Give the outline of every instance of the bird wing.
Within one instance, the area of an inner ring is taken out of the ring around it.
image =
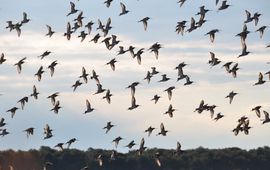
[[[165,129],[163,123],[161,123],[160,126],[161,131],[164,131]]]
[[[263,81],[263,74],[260,72],[259,74],[258,81],[261,82]]]
[[[143,24],[145,32],[147,30],[147,26],[148,24],[146,20],[143,20]]]
[[[210,34],[210,39],[213,44],[215,38],[215,34],[213,33]]]
[[[268,120],[269,118],[269,113],[267,111],[263,111],[263,112],[265,116],[265,120]]]
[[[247,20],[251,18],[251,13],[249,11],[245,10],[247,18]]]
[[[126,10],[126,6],[121,2],[120,3],[122,12],[123,14]]]
[[[90,109],[91,109],[91,105],[88,99],[87,98],[86,103],[87,110]]]
[[[75,4],[72,2],[70,2],[70,7],[71,11],[75,11]]]

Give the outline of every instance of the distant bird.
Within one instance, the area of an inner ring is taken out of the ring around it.
[[[127,51],[129,51],[132,58],[135,58],[135,52],[134,51],[135,47],[131,46],[130,45]]]
[[[200,15],[204,17],[205,17],[205,14],[210,11],[212,10],[205,9],[205,8],[204,4],[203,6],[200,6],[200,11],[195,15]]]
[[[210,114],[211,120],[214,116],[214,109],[218,106],[214,105],[210,105],[205,108],[207,109],[205,110],[210,111]]]
[[[14,25],[12,21],[7,21],[5,22],[9,25],[4,28],[9,29],[9,31],[11,31],[15,29],[15,23]]]
[[[247,51],[247,47],[245,43],[242,48],[242,53],[237,57],[239,58],[247,55],[252,52]]]
[[[59,96],[59,92],[56,92],[52,94],[47,97],[49,99],[51,99],[51,102],[54,107],[56,101],[56,97]]]
[[[149,84],[151,80],[152,76],[153,75],[149,72],[151,71],[147,71],[146,77],[143,79],[148,81],[146,82]]]
[[[40,57],[42,59],[52,53],[51,51],[46,50],[44,53],[37,57]]]
[[[77,80],[71,87],[73,88],[73,93],[77,88],[79,86],[83,84],[79,81],[81,80]]]
[[[265,116],[265,118],[262,123],[265,124],[265,123],[269,123],[270,122],[269,113],[265,111],[263,111],[263,112]]]
[[[156,67],[151,67],[151,71],[152,69],[151,74],[153,77],[154,75],[159,73],[160,72],[156,70]]]
[[[116,149],[119,143],[123,138],[119,136],[113,140],[112,142],[116,143],[115,144]]]
[[[171,79],[169,78],[168,78],[166,74],[161,75],[162,77],[162,79],[157,82],[165,82]]]
[[[114,126],[111,122],[107,122],[106,126],[102,128],[107,130],[106,131],[105,133],[107,134],[110,130],[111,128],[115,126],[115,124]]]
[[[150,126],[143,132],[147,132],[148,134],[148,136],[149,138],[152,133],[154,129],[157,129],[155,128]]]
[[[183,69],[187,64],[183,62],[179,63],[181,64],[177,64],[179,65],[175,67],[175,70],[179,71],[178,72],[177,76],[178,75],[177,81],[178,81],[186,77],[187,76],[183,73]]]
[[[79,11],[76,9],[75,8],[75,4],[72,2],[70,2],[70,12],[66,15],[68,16],[72,14],[74,14]]]
[[[165,93],[166,91],[168,95],[168,99],[171,100],[172,96],[172,92],[175,88],[175,86],[172,86],[164,90]]]
[[[90,103],[88,99],[86,99],[86,112],[85,110],[84,114],[92,112],[94,109],[95,108],[92,108]]]
[[[179,156],[185,151],[183,151],[181,150],[181,146],[180,142],[177,142],[177,146],[174,152],[173,153],[174,155]]]
[[[28,97],[26,96],[22,98],[16,103],[20,103],[21,105],[21,109],[23,110],[25,105],[28,101]]]
[[[138,155],[142,155],[142,154],[145,150],[147,147],[143,146],[145,145],[145,141],[144,138],[142,138],[140,144],[139,149],[136,151],[138,151]]]
[[[132,141],[125,146],[125,147],[129,147],[127,148],[132,149],[133,146],[136,145],[133,139]]]
[[[225,67],[226,72],[229,73],[230,73],[230,65],[234,62],[227,62],[221,67]]]
[[[243,123],[243,127],[242,128],[245,134],[248,135],[249,134],[249,130],[251,127],[249,125],[249,119],[247,120]]]
[[[90,42],[93,41],[95,43],[97,43],[100,37],[101,37],[99,33],[98,33],[93,37],[94,38],[90,40]]]
[[[158,167],[161,167],[160,155],[161,156],[159,152],[156,152],[154,155],[154,159],[156,164],[157,164]]]
[[[148,24],[148,20],[151,18],[148,17],[146,17],[137,22],[142,22],[144,27],[145,32],[147,29]]]
[[[246,21],[245,19],[244,23],[248,23],[253,21],[253,17],[251,17],[251,13],[247,10],[245,10],[246,16]]]
[[[235,36],[239,36],[241,38],[241,42],[242,48],[246,45],[246,41],[247,35],[251,32],[247,30],[247,28],[246,24],[244,24],[242,32],[239,33]]]
[[[8,129],[2,129],[2,133],[1,131],[0,136],[4,137],[5,136],[11,133],[6,130]]]
[[[109,104],[111,103],[111,97],[114,95],[111,94],[109,88],[106,92],[106,95],[102,97],[102,99],[106,99]]]
[[[81,38],[81,42],[83,42],[88,34],[86,33],[84,32],[86,31],[81,31],[79,36],[77,37],[80,38]]]
[[[267,26],[263,26],[261,27],[255,31],[260,33],[260,38],[262,38],[264,33],[265,29],[269,27]]]
[[[58,144],[53,147],[55,147],[60,149],[60,151],[63,151],[65,149],[63,147],[64,143],[58,143]]]
[[[214,119],[216,121],[217,121],[225,116],[220,113],[218,113]]]
[[[2,127],[6,125],[5,121],[4,123],[5,120],[6,119],[2,118],[0,120],[0,127]]]
[[[92,31],[92,27],[94,24],[95,23],[91,21],[89,22],[84,26],[88,29],[88,35],[90,35]]]
[[[170,115],[168,116],[172,118],[173,117],[173,113],[175,110],[172,105],[171,103],[168,108],[168,110],[163,114],[167,114]]]
[[[185,81],[184,85],[189,85],[193,83],[193,81],[191,81],[189,76],[187,74],[185,77],[186,79],[186,83]]]
[[[86,73],[86,70],[83,66],[82,69],[82,73],[80,77],[79,75],[79,78],[83,78],[84,82],[87,83],[88,82],[88,78],[87,77],[89,74]]]
[[[44,130],[45,137],[44,138],[44,139],[48,139],[52,137],[53,135],[52,136],[52,131],[53,131],[48,124],[46,124],[43,130]]]
[[[213,43],[215,39],[215,34],[219,32],[221,30],[217,29],[214,29],[205,34],[205,36],[208,35],[210,36],[210,41]]]
[[[24,59],[19,60],[19,62],[15,63],[14,66],[17,66],[17,70],[20,75],[22,68],[22,64],[24,64],[25,63],[26,57],[22,58]]]
[[[15,31],[16,30],[18,37],[20,37],[21,33],[21,29],[22,23],[16,23],[14,26]]]
[[[185,21],[177,22],[177,23],[175,31],[176,31],[178,35],[180,32],[183,37],[184,33],[186,25],[184,25],[188,22],[184,20]]]
[[[259,17],[263,14],[261,14],[257,12],[255,14],[254,12],[253,19],[255,23],[255,25],[256,27],[259,21]]]
[[[120,12],[119,16],[127,14],[129,11],[128,9],[127,11],[125,4],[124,5],[121,1],[120,3],[121,9],[121,14]]]
[[[229,70],[229,73],[233,73],[232,74],[235,79],[237,76],[237,70],[239,70],[238,65],[238,63],[237,63],[232,67],[233,68]]]
[[[76,18],[72,21],[75,21],[78,25],[80,27],[84,26],[83,25],[83,24],[82,20],[86,17],[83,17],[83,11],[82,11],[78,14],[77,18]]]
[[[103,89],[101,84],[96,84],[97,86],[97,91],[94,93],[95,94],[93,95],[102,93],[107,90]]]
[[[224,0],[223,2],[222,0],[222,5],[218,8],[219,12],[221,10],[225,10],[226,9],[230,6],[232,5],[228,5],[226,0]]]
[[[99,75],[96,74],[95,70],[92,70],[92,77],[91,75],[90,79],[94,79],[98,85],[99,84],[100,84],[99,78],[98,80]]]
[[[45,36],[48,36],[50,37],[56,32],[52,30],[51,26],[47,25],[46,25],[48,32]]]
[[[69,149],[72,143],[76,142],[77,141],[79,140],[75,138],[73,138],[71,139],[65,143],[69,146],[66,147]]]
[[[233,91],[232,91],[228,94],[230,95],[228,95],[224,98],[229,98],[229,103],[231,104],[234,98],[238,93],[236,93]]]
[[[35,84],[33,87],[33,93],[29,95],[35,98],[33,99],[38,99],[38,95],[40,94],[37,90]]]
[[[115,63],[118,62],[114,57],[113,59],[112,59],[107,63],[106,64],[106,65],[110,65],[111,68],[114,72],[115,70]]]
[[[178,0],[180,1],[176,2],[180,4],[180,7],[184,6],[182,5],[187,1],[185,0]]]
[[[43,70],[43,66],[41,66],[35,75],[36,76],[38,77],[38,81],[41,81],[42,75],[45,71]]]
[[[134,96],[132,96],[131,102],[131,106],[127,109],[130,110],[131,110],[135,109],[141,105],[136,104],[136,100]]]
[[[164,127],[163,123],[161,123],[160,126],[160,132],[156,135],[158,136],[159,135],[166,136],[166,135],[168,131],[164,129],[166,128]]]
[[[36,128],[31,127],[26,129],[23,131],[27,133],[27,138],[29,138],[29,136],[34,134],[34,129]]]
[[[133,82],[133,83],[126,87],[126,88],[130,88],[131,90],[131,96],[134,96],[136,91],[136,86],[137,86],[141,83],[139,82]]]
[[[263,74],[261,72],[259,73],[258,82],[257,82],[253,85],[260,85],[265,83],[267,81],[263,80]]]
[[[31,19],[27,18],[27,13],[25,12],[23,12],[23,21],[22,19],[21,24],[24,24],[29,22],[30,20]]]
[[[7,60],[3,57],[5,57],[4,53],[1,53],[0,62],[0,64],[2,64]]]
[[[212,67],[218,65],[221,61],[217,58],[216,58],[214,53],[212,52],[210,52],[210,56],[211,58],[208,62]]]
[[[162,48],[161,44],[160,44],[156,42],[157,43],[155,43],[147,50],[150,50],[150,52],[154,52],[156,59],[158,59],[159,55],[159,49]]]
[[[138,50],[137,53],[133,54],[135,55],[133,56],[137,58],[137,62],[140,66],[141,62],[141,56],[144,52],[144,48],[142,48]]]
[[[260,112],[261,114],[260,110],[262,106],[258,105],[260,106],[257,106],[251,109],[251,111],[255,111],[255,112],[259,119],[261,115]]]
[[[198,108],[195,109],[194,112],[198,112],[200,114],[204,111],[206,110],[208,105],[204,103],[204,100],[201,100],[201,101]]]
[[[10,109],[5,112],[11,112],[11,118],[13,118],[16,112],[17,109],[18,111],[18,108],[16,107],[14,107]]]
[[[106,4],[106,7],[109,8],[111,4],[113,1],[114,0],[107,0],[103,3]]]
[[[58,63],[57,62],[57,60],[54,61],[46,68],[50,69],[50,72],[51,78],[54,74],[55,67]]]
[[[117,55],[121,55],[126,53],[126,52],[130,50],[124,50],[124,47],[123,46],[119,46],[119,50]]]
[[[196,26],[196,22],[194,18],[192,16],[191,18],[189,30],[188,28],[186,32],[191,32],[198,28],[198,26]]]
[[[157,95],[153,95],[155,96],[150,100],[153,101],[154,101],[155,105],[161,97],[160,96],[156,94]]]
[[[64,36],[68,37],[67,38],[68,41],[69,39],[70,41],[72,32],[70,22],[68,22],[67,24],[66,33],[65,31]]]
[[[60,101],[58,101],[60,100],[56,101],[54,107],[49,111],[54,111],[55,114],[58,114],[60,108],[62,108],[60,105]]]

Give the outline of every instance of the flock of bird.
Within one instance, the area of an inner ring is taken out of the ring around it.
[[[153,52],[156,60],[159,60],[159,50],[166,47],[157,42],[146,48],[142,48],[138,49],[134,46],[125,47],[117,44],[121,42],[116,35],[110,34],[112,19],[108,18],[106,22],[99,20],[95,23],[91,21],[85,24],[83,11],[77,9],[75,2],[70,2],[70,10],[65,17],[77,16],[67,23],[66,30],[64,34],[67,40],[71,41],[73,37],[80,38],[82,43],[88,37],[92,35],[92,31],[94,24],[99,32],[90,39],[89,42],[104,44],[108,51],[118,46],[119,50],[115,56],[122,55],[126,53],[130,54],[131,58],[136,59],[138,64],[142,65],[142,56],[146,51]],[[106,93],[101,99],[105,99],[109,105],[113,95],[109,89],[104,89],[98,74],[94,69],[90,75],[84,67],[82,67],[82,73],[71,87],[74,93],[80,86],[87,84],[91,80],[95,81],[98,90],[93,95],[102,94]],[[206,15],[210,10],[205,8],[205,6],[201,6],[199,11],[196,15],[200,16],[199,20],[195,21],[194,17],[191,17],[190,26],[186,29],[188,21],[185,20],[177,22],[175,29],[176,34],[184,35],[202,27],[207,22]],[[248,50],[246,40],[249,33],[247,25],[252,21],[257,27],[261,14],[257,12],[253,14],[246,10],[246,18],[242,31],[235,36],[240,37],[241,43],[242,51],[238,58],[247,56],[250,52]],[[13,119],[17,110],[23,110],[30,97],[39,100],[39,92],[36,86],[33,84],[33,92],[28,96],[24,96],[18,100],[19,106],[14,106],[6,111],[11,113]],[[28,17],[27,13],[23,12],[23,18],[20,22],[7,21],[6,29],[10,31],[16,30],[18,38],[24,33],[22,29],[25,24],[31,23],[31,19]],[[225,116],[221,113],[215,114],[216,105],[207,105],[203,99],[194,112],[202,113],[209,110],[211,119],[218,121]],[[173,68],[177,71],[177,81],[185,80],[184,85],[187,86],[192,84],[191,76],[184,73],[184,69],[188,64],[181,62]],[[236,135],[243,131],[247,136],[251,127],[249,125],[250,119],[243,115],[238,121],[237,126],[231,131]],[[130,99],[131,105],[126,109],[131,110],[140,107],[136,99],[136,87],[142,83],[137,80],[125,88],[130,89],[131,93]],[[55,92],[47,97],[52,103],[51,109],[55,114],[59,113],[62,106],[57,98],[61,92]],[[233,78],[237,78],[237,74],[239,63],[230,60],[221,66],[225,68],[226,73],[232,74]],[[62,151],[66,148],[70,148],[71,144],[79,140],[75,138],[71,138],[70,140],[56,144],[55,147]],[[210,52],[210,59],[207,63],[213,68],[223,62],[217,57],[214,52]],[[152,67],[143,79],[149,84],[153,76],[157,76],[160,73],[156,67]],[[0,119],[0,136],[5,136],[11,133],[6,128],[7,123],[4,118]],[[54,130],[47,123],[44,128],[44,140],[54,137]],[[221,31],[215,28],[204,34],[210,37],[210,42],[214,44],[216,35]],[[216,0],[217,9],[220,11],[228,9],[231,5],[227,4],[226,0],[220,2]],[[19,75],[23,69],[23,65],[27,59],[26,56],[13,65],[16,66]],[[60,63],[56,60],[47,66],[51,77],[53,77],[56,66]],[[96,110],[91,104],[90,100],[86,98],[86,110],[81,112],[87,114]],[[45,72],[46,67],[41,66],[35,74],[39,82],[42,81],[42,76]],[[137,21],[143,24],[143,30],[147,32],[148,23],[151,18],[147,16]],[[147,149],[144,138],[142,138],[138,150],[137,148],[138,155],[143,154],[143,151]],[[177,87],[171,86],[164,90],[168,96],[168,100],[171,101],[173,96],[173,91]],[[166,136],[168,131],[162,121],[160,124],[160,130],[156,135]],[[118,16],[126,15],[130,12],[125,4],[120,2],[121,11]],[[116,64],[119,60],[114,58],[105,64],[109,66],[114,72],[116,69]],[[158,151],[153,156],[157,166],[162,166],[161,155]],[[172,118],[176,109],[170,104],[167,111],[163,114],[167,114]],[[108,122],[104,128],[106,135],[115,126],[112,122]],[[230,105],[238,93],[231,91],[228,95],[224,97],[229,99]],[[30,127],[24,130],[28,138],[34,134],[35,127]],[[260,120],[262,106],[257,106],[252,109]],[[266,82],[263,77],[263,74],[260,71],[258,81],[253,85],[260,85]],[[262,121],[263,124],[270,122],[268,111],[263,110],[264,118]],[[48,31],[45,35],[51,38],[55,32],[51,26],[46,25]],[[262,38],[265,30],[269,26],[261,26],[255,31],[260,33],[260,38]],[[37,57],[43,60],[53,52],[47,50]],[[166,82],[172,79],[163,73],[158,83]],[[174,155],[182,155],[181,145],[178,141]],[[119,136],[112,140],[116,149],[123,137]],[[149,137],[156,128],[149,126],[145,131]],[[103,164],[103,155],[97,155],[97,162],[101,167]],[[0,59],[0,64],[4,64],[8,59],[3,52]],[[136,144],[134,139],[125,146],[131,150]],[[151,100],[156,104],[162,96],[155,94]],[[117,153],[114,149],[109,159],[113,160],[116,159]],[[104,3],[108,9],[114,0],[107,0]],[[187,0],[179,0],[178,2],[181,8]],[[44,165],[44,170],[48,166],[52,166],[52,163],[46,162]],[[78,33],[78,28],[83,30]],[[270,75],[270,71],[264,74]],[[76,32],[79,36],[74,36]],[[86,169],[89,167],[85,167],[81,169]]]

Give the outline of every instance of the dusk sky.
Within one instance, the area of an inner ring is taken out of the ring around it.
[[[5,127],[11,134],[0,138],[1,149],[16,149],[26,150],[43,146],[54,147],[57,143],[66,142],[73,137],[79,140],[71,147],[85,150],[90,147],[110,149],[114,148],[113,139],[119,136],[125,138],[120,143],[117,150],[123,152],[129,151],[125,146],[133,139],[137,145],[144,136],[146,147],[175,148],[178,140],[182,145],[182,149],[189,149],[201,146],[209,148],[239,147],[245,149],[250,149],[270,144],[270,124],[262,125],[263,113],[260,119],[250,109],[261,104],[263,110],[270,112],[269,80],[267,75],[263,78],[268,82],[261,85],[253,86],[258,80],[259,72],[265,73],[270,70],[270,58],[269,54],[270,48],[265,47],[270,44],[270,29],[266,28],[262,39],[256,30],[262,26],[270,26],[270,2],[266,0],[228,0],[228,4],[232,5],[228,9],[216,12],[222,1],[216,7],[215,0],[198,1],[194,0],[187,0],[181,8],[176,0],[114,0],[109,8],[101,1],[74,0],[77,9],[83,12],[83,23],[94,22],[93,29],[83,42],[77,37],[82,30],[88,31],[84,26],[72,34],[70,42],[63,36],[66,29],[67,21],[73,23],[79,12],[66,17],[70,10],[70,1],[60,0],[30,0],[26,1],[14,0],[2,1],[0,8],[0,54],[4,53],[7,61],[0,65],[0,113],[7,123]],[[104,89],[109,89],[113,95],[111,105],[101,98],[106,94],[92,95],[97,91],[96,82],[90,79],[88,83],[80,85],[74,93],[72,87],[81,74],[82,67],[86,68],[87,73],[91,74],[94,68],[99,77]],[[96,30],[98,18],[105,24],[110,16],[112,21],[109,35],[115,34],[121,42],[111,50],[107,50],[104,44],[100,43],[105,37],[101,37],[98,43],[88,42],[100,31]],[[186,30],[190,25],[191,16],[198,22],[199,16],[195,15],[203,4],[210,11],[206,15],[207,22],[201,27],[189,33],[185,32],[183,37],[175,32],[176,23],[187,19]],[[250,32],[246,41],[250,54],[241,58],[237,58],[242,51],[240,38],[235,35],[241,32],[246,18],[245,10],[251,11],[252,16],[256,11],[262,14],[256,27],[253,21],[246,24]],[[216,104],[215,115],[220,112],[226,116],[216,122],[210,118],[209,112],[205,111],[201,114],[193,112],[199,105],[202,99],[210,105]],[[249,118],[251,128],[248,136],[242,133],[235,137],[232,131],[237,125],[237,120],[244,115]],[[117,56],[119,44],[126,49],[131,45],[136,47],[135,51],[145,47],[140,66],[131,56],[129,52]],[[4,29],[7,25],[6,21],[20,22],[23,17],[23,12],[27,13],[30,21],[22,26],[21,36],[19,38],[15,30],[11,31]],[[181,62],[188,63],[183,69],[194,83],[184,87],[185,79],[177,81],[177,70],[173,69]],[[130,111],[131,99],[130,90],[125,87],[136,81],[141,82],[136,88],[136,100],[140,107]],[[62,107],[56,115],[51,111],[52,105],[47,97],[55,92],[60,92],[58,99]],[[222,65],[229,61],[237,62],[239,66],[236,79],[226,72]],[[31,95],[34,84],[40,94],[37,101],[31,96],[23,111],[17,101],[23,97]],[[159,59],[155,60],[155,55],[146,50],[157,42],[163,46],[159,51]],[[222,61],[219,65],[212,67],[207,63],[210,58],[210,51],[215,53],[217,58]],[[43,129],[47,123],[54,130],[52,138],[44,140]],[[144,78],[151,67],[156,67],[160,73],[152,77],[150,84]],[[53,78],[49,75],[48,65],[54,60],[58,61]],[[14,64],[24,57],[28,57],[22,67],[22,71],[19,75]],[[214,43],[204,34],[214,29],[221,30],[216,35]],[[156,136],[162,121],[168,131],[167,136]],[[164,114],[171,103],[176,110],[173,119]],[[41,66],[45,67],[45,71],[40,82],[34,75]],[[130,12],[120,17],[120,2],[124,3]],[[86,109],[86,98],[96,110],[90,113],[83,114]],[[102,129],[109,120],[115,125],[108,134]],[[175,86],[171,102],[164,90],[171,86]],[[147,30],[144,31],[143,24],[138,21],[147,16],[150,17]],[[118,60],[115,72],[106,63],[114,58]],[[51,26],[56,33],[50,38],[45,35],[47,31],[46,24]],[[34,135],[27,138],[24,130],[30,127],[35,127]],[[15,106],[20,108],[12,119],[10,113],[5,111]],[[225,98],[232,91],[239,93],[229,105],[229,99]],[[150,126],[157,128],[149,138],[144,131]],[[162,74],[166,74],[171,80],[163,83],[159,83]],[[39,56],[46,50],[51,51],[50,55],[41,60]],[[156,105],[151,100],[155,94],[162,96]]]

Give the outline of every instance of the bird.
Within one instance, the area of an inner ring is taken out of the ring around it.
[[[160,125],[160,132],[156,135],[158,136],[159,135],[166,136],[166,135],[168,131],[166,130],[165,129],[164,125],[162,122]]]
[[[157,58],[158,60],[159,54],[159,49],[162,48],[161,44],[160,44],[156,42],[157,43],[155,43],[147,50],[150,50],[150,52],[154,52],[156,60]]]
[[[76,18],[72,21],[75,21],[78,25],[80,27],[84,26],[83,25],[83,24],[82,20],[86,17],[83,17],[83,11],[82,11],[78,14],[77,18]]]
[[[6,130],[8,129],[2,129],[2,133],[1,131],[0,136],[4,137],[5,136],[11,133]]]
[[[38,97],[39,93],[40,94],[37,90],[35,85],[33,85],[33,93],[29,95],[35,98],[33,99],[36,99],[37,101]]]
[[[88,31],[88,35],[90,35],[92,31],[92,27],[94,24],[95,23],[91,21],[89,22],[84,26],[86,27]]]
[[[225,116],[220,113],[218,113],[214,119],[216,121],[217,121]]]
[[[126,53],[126,52],[130,50],[124,50],[124,47],[123,46],[119,46],[119,50],[117,55],[121,55]]]
[[[236,93],[233,91],[232,91],[224,98],[229,98],[229,103],[231,104],[234,98],[238,93]]]
[[[137,22],[142,22],[144,27],[145,32],[146,31],[148,26],[148,20],[151,18],[147,17],[146,17],[142,19]]]
[[[189,30],[188,28],[186,32],[191,32],[198,28],[198,26],[196,26],[196,22],[194,18],[192,16],[191,18]]]
[[[6,111],[7,112],[11,112],[11,118],[13,118],[16,112],[19,108],[15,107],[12,107],[12,108]]]
[[[113,59],[111,59],[108,63],[107,61],[106,65],[110,65],[111,68],[114,72],[115,70],[115,63],[118,62],[114,57]]]
[[[93,37],[94,38],[90,40],[90,42],[93,41],[95,43],[97,43],[100,37],[101,37],[99,33],[98,33]]]
[[[198,112],[200,114],[205,110],[206,110],[208,105],[204,103],[204,100],[201,100],[201,101],[198,108],[195,109],[194,112]]]
[[[42,139],[48,139],[52,137],[54,135],[52,134],[53,128],[52,130],[48,124],[46,124],[43,130],[44,130],[45,137]]]
[[[215,57],[215,53],[211,52],[210,51],[210,56],[211,58],[208,62],[212,67],[218,65],[221,61],[217,58]]]
[[[86,77],[90,74],[86,73],[86,71],[85,67],[82,67],[82,73],[80,77],[79,75],[79,78],[83,78],[84,82],[87,83],[88,82],[88,78]]]
[[[184,33],[186,25],[184,25],[188,22],[184,20],[183,21],[177,22],[177,24],[175,30],[177,33],[178,35],[180,32],[183,37]]]
[[[184,6],[182,5],[187,1],[185,0],[178,0],[180,1],[176,2],[180,4],[180,7]]]
[[[238,65],[238,63],[234,63],[236,64],[232,67],[233,68],[229,70],[229,73],[233,73],[232,74],[235,79],[237,76],[237,70],[239,70]]]
[[[57,64],[57,60],[54,61],[46,68],[50,69],[50,76],[52,77],[54,74],[55,67],[58,63]]]
[[[239,33],[235,36],[240,36],[241,40],[242,49],[246,44],[246,41],[247,35],[251,32],[247,30],[247,26],[248,25],[244,24],[242,32]]]
[[[5,22],[9,25],[4,28],[9,29],[9,31],[11,31],[15,29],[15,23],[14,25],[12,21],[7,21]]]
[[[129,147],[127,148],[132,149],[133,146],[137,144],[133,141],[135,140],[133,140],[124,147]]]
[[[193,83],[193,81],[191,81],[189,76],[187,74],[185,77],[186,79],[186,83],[185,81],[184,85],[189,85]]]
[[[172,105],[171,103],[168,108],[168,110],[163,114],[167,114],[170,115],[168,116],[172,118],[173,117],[173,113],[175,110]]]
[[[79,36],[77,37],[80,38],[81,38],[81,42],[83,42],[88,34],[86,33],[84,32],[86,31],[81,31]]]
[[[226,0],[222,1],[222,3],[220,7],[218,9],[219,11],[227,9],[229,6],[232,6],[230,5],[228,5]]]
[[[148,134],[148,136],[149,138],[152,133],[154,129],[157,129],[151,126],[150,126],[143,132],[147,132]]]
[[[13,65],[16,66],[17,66],[18,75],[19,73],[20,75],[22,68],[22,64],[24,64],[26,59],[26,57],[23,58]]]
[[[112,161],[116,160],[116,158],[117,152],[114,150],[112,150],[110,157],[110,161]]]
[[[255,25],[256,27],[259,21],[259,17],[263,14],[261,14],[257,12],[255,13],[254,13],[253,17],[252,17],[255,23]]]
[[[267,111],[263,111],[263,112],[265,116],[265,118],[262,123],[263,124],[270,122],[269,113]]]
[[[153,95],[155,96],[150,100],[153,101],[154,101],[155,105],[161,97],[160,96],[156,94],[157,95]]]
[[[248,135],[249,134],[249,130],[251,127],[249,125],[249,119],[247,120],[243,123],[243,127],[242,128],[245,134]]]
[[[210,111],[210,114],[211,120],[214,116],[214,109],[218,106],[214,105],[208,105],[206,108],[207,111]]]
[[[64,143],[58,143],[58,144],[53,147],[55,147],[60,149],[60,151],[63,151],[65,149],[63,147]]]
[[[3,122],[6,120],[3,118],[1,118],[0,121],[0,127],[2,127],[6,125],[8,123]]]
[[[93,95],[102,93],[107,90],[103,89],[101,84],[96,84],[97,86],[97,91],[94,93],[95,94]]]
[[[119,136],[112,141],[113,142],[115,143],[115,147],[116,149],[119,143],[123,138],[120,136]]]
[[[21,29],[22,23],[16,23],[14,26],[15,31],[16,30],[18,37],[20,37],[21,33]]]
[[[106,7],[109,8],[111,4],[113,1],[114,0],[107,0],[103,3],[106,4]]]
[[[127,13],[131,11],[127,10],[125,4],[124,5],[121,1],[120,3],[121,9],[121,14],[120,12],[119,16],[127,14]]]
[[[136,104],[136,100],[134,96],[132,96],[131,102],[131,106],[127,109],[130,110],[131,110],[135,109],[141,105]]]
[[[134,82],[125,88],[130,88],[131,90],[131,96],[134,96],[136,91],[136,85],[137,87],[140,83],[141,82],[136,82],[138,81]]]
[[[227,62],[221,67],[225,67],[226,72],[229,73],[230,73],[230,65],[234,62],[229,61],[231,62]]]
[[[34,134],[34,129],[36,128],[31,127],[26,129],[23,131],[27,133],[27,138],[29,138],[29,136]]]
[[[213,43],[215,39],[215,34],[221,31],[218,29],[214,29],[210,31],[205,34],[205,36],[208,35],[210,36],[210,41]]]
[[[46,25],[48,32],[48,33],[44,35],[47,36],[51,37],[51,36],[56,32],[52,30],[51,26],[47,25]]]
[[[110,92],[109,88],[106,92],[106,93],[105,97],[104,95],[102,99],[106,99],[109,104],[111,103],[111,96],[113,96]]]
[[[160,157],[161,156],[159,152],[155,152],[154,157],[155,162],[159,168],[160,166],[161,168],[161,164]]]
[[[110,130],[111,128],[115,126],[116,125],[113,125],[110,121],[108,122],[107,122],[106,126],[102,128],[107,130],[104,132],[107,134]]]
[[[16,103],[20,103],[21,105],[21,109],[23,110],[25,105],[28,101],[28,97],[26,96],[22,98]]]
[[[21,24],[24,24],[29,22],[30,20],[31,19],[27,18],[27,13],[25,12],[23,12],[23,21],[22,19]]]
[[[183,69],[187,64],[183,62],[179,63],[181,64],[177,64],[179,65],[175,67],[175,70],[179,71],[178,72],[177,76],[178,75],[177,81],[178,81],[186,77],[187,76],[183,73]]]
[[[247,46],[245,43],[242,48],[242,53],[237,57],[239,58],[247,55],[252,52],[247,51]]]
[[[177,142],[177,145],[175,151],[174,150],[173,155],[180,156],[184,151],[181,150],[181,146],[180,142]]]
[[[55,105],[56,101],[56,97],[59,96],[59,92],[56,92],[52,94],[47,97],[49,99],[51,99],[51,102],[53,106]]]
[[[251,111],[255,111],[256,114],[259,119],[261,115],[260,112],[261,114],[260,110],[262,106],[258,105],[260,106],[257,106],[251,109]]]
[[[159,73],[160,72],[156,70],[156,67],[151,67],[151,71],[152,69],[151,74],[153,76]]]
[[[141,62],[141,56],[144,52],[144,50],[143,52],[144,48],[142,48],[138,50],[137,53],[133,54],[135,55],[133,56],[137,58],[137,62],[140,66]]]
[[[0,62],[0,64],[2,64],[7,60],[3,57],[5,57],[4,53],[1,53]]]
[[[253,21],[253,17],[251,17],[251,13],[247,10],[245,10],[246,16],[246,21],[245,19],[244,23],[248,23]]]
[[[146,77],[143,79],[148,81],[146,82],[149,84],[151,80],[152,76],[153,75],[149,72],[151,71],[147,71]]]
[[[36,76],[38,77],[38,81],[41,81],[42,75],[45,71],[43,70],[43,66],[41,66],[35,75]]]
[[[43,52],[44,53],[37,57],[40,57],[42,59],[52,53],[51,51],[45,50],[47,51]]]
[[[77,80],[71,87],[73,88],[73,93],[77,88],[79,86],[83,84],[79,81],[81,80]]]
[[[92,77],[91,75],[90,79],[94,79],[98,85],[99,84],[100,84],[99,78],[98,80],[99,75],[96,74],[95,70],[92,70]]]
[[[267,81],[263,80],[263,74],[261,72],[259,73],[258,82],[257,82],[253,85],[260,85],[265,83]]]
[[[262,38],[264,33],[265,29],[269,27],[267,26],[261,26],[260,28],[255,31],[260,33],[260,38]]]
[[[142,138],[140,144],[138,151],[137,149],[138,155],[142,155],[142,154],[145,150],[147,147],[144,146],[145,142],[144,138]]]
[[[65,143],[69,146],[66,147],[69,149],[72,143],[76,142],[77,141],[79,140],[75,138],[73,138],[71,139]]]
[[[169,78],[168,78],[166,74],[161,75],[162,77],[162,79],[157,82],[165,82],[171,79]]]
[[[79,11],[76,9],[75,8],[75,4],[72,2],[70,2],[70,12],[66,15],[68,16],[72,14],[74,14]]]
[[[66,32],[65,31],[64,36],[68,37],[67,38],[68,41],[69,39],[70,41],[72,32],[70,22],[67,23]]]
[[[88,99],[86,99],[86,112],[85,110],[84,114],[92,112],[92,111],[96,109],[92,108],[90,103]]]
[[[60,105],[60,101],[58,101],[60,100],[56,101],[54,107],[49,111],[54,111],[55,114],[58,114],[60,108],[62,108]]]

